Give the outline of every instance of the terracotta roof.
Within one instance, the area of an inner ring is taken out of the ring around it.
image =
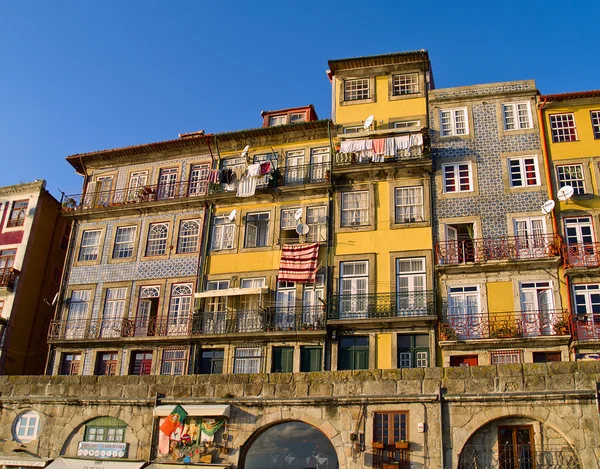
[[[557,101],[571,99],[578,99],[585,98],[600,97],[600,90],[588,90],[590,91],[568,92],[570,93],[554,94],[542,95],[541,98],[550,101]]]
[[[428,52],[423,49],[418,51],[409,51],[383,54],[379,55],[340,59],[329,60],[328,63],[331,73],[334,74],[338,71],[352,69],[374,66],[396,64],[411,62],[422,61],[424,60],[429,61]]]
[[[296,107],[281,109],[273,110],[261,111],[261,116],[263,116],[267,114],[284,113],[303,110],[314,109],[314,105],[312,104],[308,104],[310,105]]]

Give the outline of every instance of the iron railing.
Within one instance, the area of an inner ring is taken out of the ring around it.
[[[366,158],[361,158],[359,154],[355,153],[349,153],[337,152],[334,156],[334,166],[343,166],[361,164],[374,164],[388,162],[396,162],[422,159],[425,157],[423,149],[423,145],[415,145],[406,149],[398,150],[395,156],[378,157],[378,159]]]
[[[597,243],[580,243],[563,245],[563,250],[564,262],[566,267],[590,267],[595,268],[600,267],[600,243]]]
[[[526,338],[546,336],[571,336],[571,324],[569,315],[565,310],[557,309],[538,311],[514,311],[508,312],[470,313],[463,310],[452,312],[446,307],[439,328],[439,334],[440,340],[464,340],[481,339]]]
[[[258,178],[256,189],[258,190],[277,187],[278,174],[279,174],[278,170],[274,170],[272,174],[263,176]],[[212,195],[217,194],[222,194],[233,193],[237,192],[237,184],[233,184],[229,185],[222,183],[209,183],[208,189],[208,193]]]
[[[600,339],[600,314],[591,314],[589,315],[575,315],[573,319],[573,332],[575,337],[579,340],[595,340]]]
[[[259,310],[231,310],[210,312],[206,311],[181,315],[177,318],[161,317],[146,318],[55,320],[51,322],[48,335],[49,340],[77,340],[131,337],[170,337],[196,335],[285,331],[319,330],[325,328],[325,315],[322,306],[313,307],[267,308]]]
[[[580,469],[579,461],[573,449],[566,445],[544,445],[541,450],[524,443],[523,445],[501,445],[497,448],[490,448],[485,446],[471,445],[465,446],[459,456],[458,469]]]
[[[440,241],[436,243],[436,256],[438,265],[451,265],[473,263],[481,263],[498,260],[507,260],[512,261],[538,259],[552,258],[560,255],[559,240],[553,234],[528,237],[508,237],[484,238],[454,241]]]
[[[7,222],[7,227],[19,227],[24,225],[25,218],[23,217],[17,217],[19,218],[9,219]]]
[[[203,196],[207,194],[208,181],[205,179],[198,181],[177,181],[153,185],[148,185],[132,188],[127,188],[104,191],[92,190],[83,194],[71,195],[66,195],[62,200],[63,211],[83,210],[96,209],[117,206],[141,204],[159,201]]]
[[[331,165],[328,161],[327,163],[320,163],[297,166],[287,166],[283,168],[284,178],[284,185],[288,186],[295,185],[300,185],[324,182],[329,180]]]
[[[411,467],[409,451],[405,449],[397,449],[394,444],[384,444],[383,449],[379,448],[373,449],[373,467],[379,469],[410,469]]]
[[[402,293],[360,294],[352,294],[334,295],[332,299],[332,305],[329,315],[329,319],[360,319],[379,318],[412,317],[426,316],[435,314],[433,310],[433,291],[428,290],[426,291],[421,291]]]
[[[19,271],[11,267],[9,268],[4,268],[0,269],[0,288],[6,288],[12,291],[14,287],[16,276],[19,272]]]

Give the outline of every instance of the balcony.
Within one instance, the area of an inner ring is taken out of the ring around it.
[[[395,444],[377,444],[383,446],[383,448],[373,448],[373,467],[379,469],[411,469],[411,464],[408,450],[404,449],[397,449]]]
[[[283,169],[283,184],[286,186],[302,185],[327,182],[330,177],[331,164],[328,162],[326,163],[322,163],[298,166],[288,166]]]
[[[555,236],[551,234],[537,236],[529,238],[519,237],[508,237],[486,238],[452,241],[441,241],[436,243],[436,257],[438,265],[460,265],[482,263],[493,261],[521,261],[554,258],[560,255],[559,242]]]
[[[475,445],[468,445],[464,447],[459,456],[458,469],[495,469],[499,468],[512,469],[545,469],[568,468],[578,469],[580,465],[577,456],[570,447],[558,445],[545,445],[539,450],[527,444],[521,445],[503,445],[497,448]]]
[[[440,341],[455,340],[495,339],[516,338],[527,338],[561,336],[570,337],[572,328],[568,312],[559,309],[539,311],[516,311],[506,312],[450,314],[446,310],[439,328]]]
[[[186,181],[177,181],[169,183],[132,188],[119,189],[107,191],[93,191],[89,193],[65,196],[62,200],[62,208],[63,212],[81,211],[97,209],[104,209],[108,207],[137,205],[155,202],[172,200],[195,197],[201,197],[206,195],[208,182],[205,180],[192,182]]]
[[[592,314],[594,315],[582,316],[578,315],[574,318],[572,326],[574,335],[577,340],[600,340],[600,314]]]
[[[372,158],[361,158],[358,153],[349,153],[337,152],[334,156],[334,167],[341,167],[351,165],[364,165],[382,163],[390,163],[420,160],[425,157],[423,147],[423,145],[416,145],[404,150],[399,150],[395,156],[391,156],[382,157],[376,160]]]
[[[568,244],[563,246],[563,252],[565,267],[568,268],[576,268],[580,267],[585,268],[596,268],[600,267],[600,260],[599,251],[600,243],[578,243],[574,244]]]
[[[0,289],[5,289],[11,292],[14,290],[14,286],[17,274],[20,272],[12,267],[8,268],[4,268],[0,269]]]
[[[415,292],[378,294],[333,295],[329,319],[342,320],[369,319],[421,317],[435,315],[433,308],[433,291],[419,291]]]

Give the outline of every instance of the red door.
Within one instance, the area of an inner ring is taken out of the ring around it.
[[[462,367],[477,366],[478,364],[478,355],[467,355],[463,356],[450,356],[450,366],[464,366]]]

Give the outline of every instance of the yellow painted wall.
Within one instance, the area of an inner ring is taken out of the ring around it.
[[[336,123],[342,125],[352,123],[359,123],[363,121],[370,115],[374,115],[376,122],[383,120],[385,124],[390,119],[426,115],[426,101],[424,97],[418,97],[410,99],[388,100],[388,82],[389,76],[376,76],[376,101],[372,103],[354,104],[340,105],[340,81],[336,80],[335,98],[336,114]]]
[[[512,282],[508,281],[509,282],[491,282],[487,283],[487,288],[488,310],[491,312],[509,312],[515,310],[515,300],[513,294],[513,287]]]
[[[391,334],[377,334],[376,337],[377,355],[377,359],[376,368],[381,369],[388,369],[392,367],[391,359],[392,349],[391,338],[392,340]]]

